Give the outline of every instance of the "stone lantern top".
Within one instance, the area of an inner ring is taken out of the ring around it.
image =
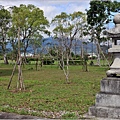
[[[120,13],[119,13],[115,15],[113,21],[115,24],[115,28],[113,28],[107,31],[108,32],[108,36],[112,38],[117,38],[115,37],[119,38],[118,37],[120,38]]]
[[[120,13],[119,13],[115,15],[113,21],[115,24],[120,24]]]

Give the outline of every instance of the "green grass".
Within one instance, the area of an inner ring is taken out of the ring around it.
[[[105,73],[107,69],[106,67],[89,66],[89,72],[83,72],[82,70],[82,66],[70,66],[70,79],[71,83],[66,85],[65,81],[65,77],[62,70],[58,69],[57,65],[44,66],[37,71],[35,70],[35,66],[33,65],[25,65],[23,69],[23,76],[26,89],[26,90],[22,92],[20,91],[16,91],[17,75],[17,69],[16,71],[11,84],[10,90],[7,90],[7,87],[9,80],[13,67],[12,65],[6,65],[0,64],[0,111],[9,112],[13,112],[21,114],[28,114],[40,116],[53,118],[53,114],[64,113],[59,117],[64,118],[77,118],[79,117],[88,111],[88,108],[94,104],[95,98],[96,93],[99,92],[100,88],[100,80],[105,77]]]

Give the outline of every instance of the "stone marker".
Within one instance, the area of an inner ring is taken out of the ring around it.
[[[109,37],[112,38],[112,43],[113,41],[112,47],[107,51],[113,54],[114,58],[113,64],[110,66],[110,70],[106,71],[107,77],[101,80],[100,91],[101,92],[97,94],[96,97],[95,105],[89,108],[89,115],[92,116],[103,118],[103,120],[106,118],[113,119],[120,119],[120,44],[119,46],[118,42],[120,39],[120,12],[118,15],[117,13],[114,17],[115,28],[111,29],[108,31],[107,32]]]

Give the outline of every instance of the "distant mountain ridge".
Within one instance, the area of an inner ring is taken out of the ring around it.
[[[92,52],[96,53],[96,47],[94,43],[86,41],[87,42],[83,42],[83,47],[85,52],[88,53],[94,53]],[[47,37],[49,38],[44,38],[42,41],[42,47],[45,48],[46,46],[51,47],[55,45],[53,44],[58,44],[58,42],[51,37]],[[72,52],[76,54],[80,54],[82,43],[80,40],[77,40],[76,46],[73,46],[72,48]],[[27,49],[28,54],[29,53],[33,53],[33,49],[30,45]],[[8,43],[6,47],[6,48],[10,50],[11,49],[12,51],[12,47],[10,43]],[[37,51],[39,53],[41,51],[40,47]],[[74,40],[73,42],[75,42]]]

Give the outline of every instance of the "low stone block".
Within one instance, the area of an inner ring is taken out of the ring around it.
[[[103,78],[105,79],[101,80],[101,88],[100,86],[101,92],[108,93],[116,94],[120,94],[120,78],[114,77],[109,77],[107,78]]]
[[[109,118],[110,120],[113,119],[120,119],[120,108],[117,108],[105,107],[93,106],[89,108],[89,115],[97,117],[103,118],[103,120],[106,118]]]
[[[120,107],[120,95],[110,94],[109,94],[100,93],[96,95],[96,104],[94,105],[98,106],[109,107]]]

